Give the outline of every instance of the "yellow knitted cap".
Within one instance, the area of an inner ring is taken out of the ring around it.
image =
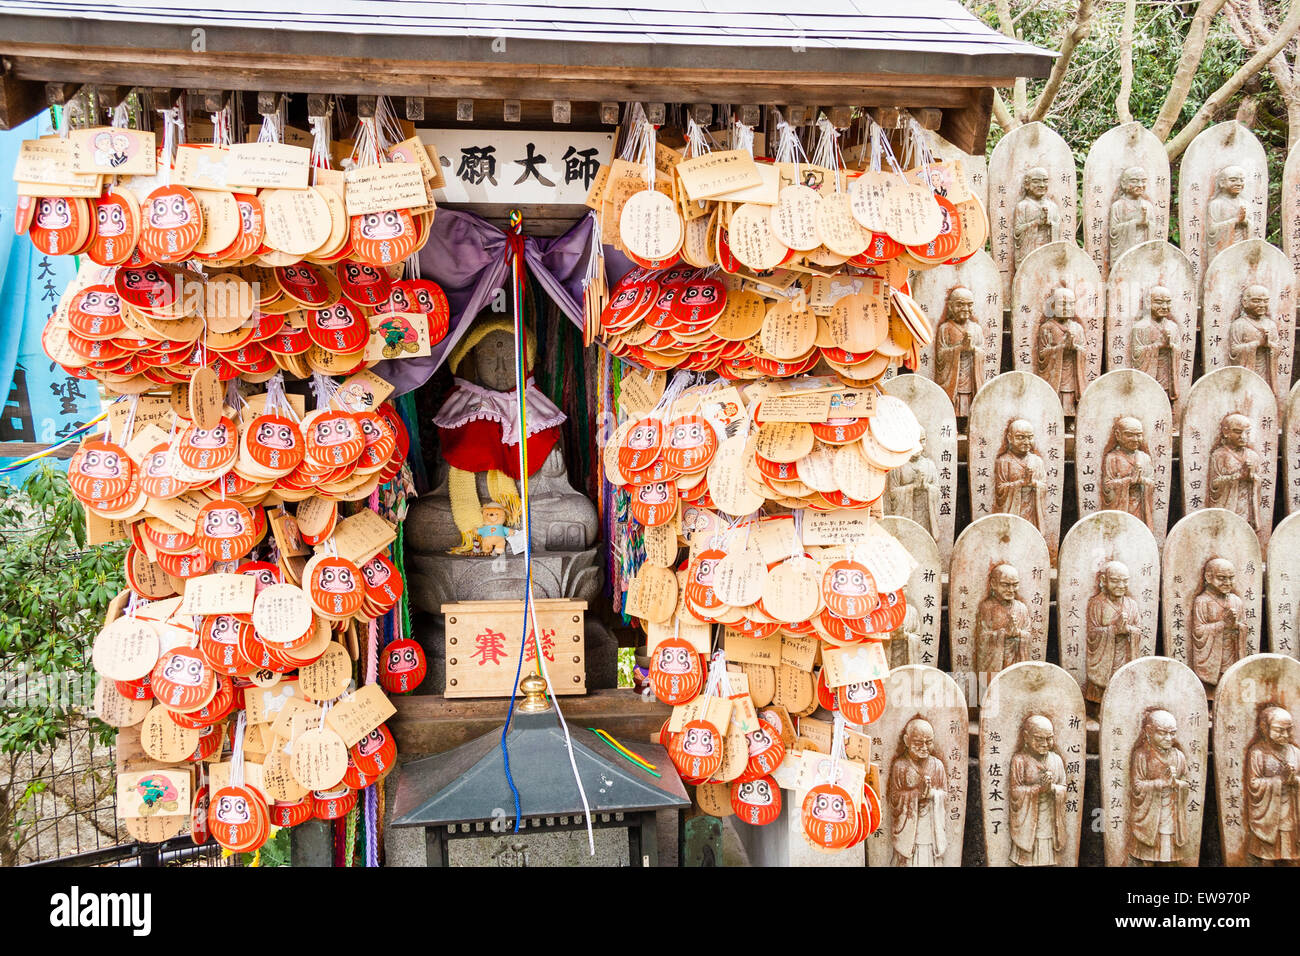
[[[501,318],[476,322],[450,353],[448,364],[453,374],[457,373],[459,364],[480,341],[494,331],[503,331],[514,334],[514,320]],[[526,356],[529,370],[531,371],[536,356],[536,340],[532,330],[526,328]]]

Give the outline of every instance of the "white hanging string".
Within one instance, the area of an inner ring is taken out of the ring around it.
[[[778,110],[776,117],[777,144],[773,159],[777,163],[804,163],[809,161],[795,129],[789,125]]]
[[[338,390],[339,386],[337,382],[319,372],[313,372],[310,382],[310,387],[316,399],[318,409],[322,408],[330,403]]]
[[[839,143],[839,132],[823,114],[817,122],[819,137],[811,160],[812,164],[833,171],[835,179],[835,192],[841,192],[843,187],[842,178],[843,163]]]
[[[744,124],[736,119],[732,125],[731,147],[735,150],[746,152],[753,157],[754,151],[754,128]]]
[[[642,126],[646,121],[646,116],[641,103],[637,102],[631,104],[628,108],[625,120],[625,127],[628,131],[624,139],[623,147],[620,153],[620,158],[629,161],[635,161],[638,154],[638,144],[637,137]]]
[[[242,709],[238,713],[232,746],[231,768],[229,782],[232,787],[243,787],[245,782],[244,740],[247,716],[247,712]]]

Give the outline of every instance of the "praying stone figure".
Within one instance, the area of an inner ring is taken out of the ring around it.
[[[1164,388],[1172,403],[1176,400],[1178,393],[1178,363],[1181,333],[1178,324],[1172,317],[1173,296],[1170,290],[1162,286],[1155,286],[1149,290],[1147,312],[1133,326],[1131,334],[1131,346],[1132,366],[1150,375]]]
[[[994,513],[1009,513],[1024,518],[1041,531],[1045,529],[1045,502],[1047,491],[1047,476],[1043,460],[1035,451],[1035,437],[1033,425],[1025,419],[1013,419],[1007,426],[1002,447],[994,464]]]
[[[939,865],[946,850],[946,808],[948,777],[944,762],[935,752],[935,735],[932,724],[918,715],[905,724],[889,773],[887,797],[892,813],[891,835],[894,853],[892,865],[902,867],[930,867]]]
[[[1246,851],[1252,865],[1263,866],[1295,865],[1300,858],[1300,749],[1294,741],[1292,715],[1280,705],[1272,704],[1260,709],[1255,735],[1246,751],[1244,774],[1247,834]]]
[[[919,447],[907,463],[888,472],[887,487],[888,513],[911,518],[937,538],[938,530],[939,473],[936,464],[926,455],[926,432],[922,427]]]
[[[1032,659],[1032,641],[1028,608],[1019,595],[1020,576],[1018,570],[1009,564],[998,564],[989,573],[987,596],[981,601],[976,615],[975,634],[975,671],[982,673],[997,672],[1012,664]]]
[[[1213,557],[1205,563],[1201,586],[1193,601],[1191,618],[1191,664],[1194,671],[1208,687],[1215,686],[1228,666],[1248,654],[1249,627],[1243,602],[1234,589],[1236,570],[1232,563],[1225,558]]]
[[[1142,421],[1134,416],[1121,416],[1115,420],[1109,441],[1103,456],[1101,475],[1101,506],[1106,509],[1123,511],[1136,517],[1149,527],[1153,528],[1154,510],[1155,476],[1151,458],[1147,452]]]
[[[1038,328],[1035,345],[1034,371],[1056,390],[1061,399],[1064,414],[1069,417],[1075,414],[1078,399],[1087,383],[1087,340],[1085,328],[1075,317],[1075,293],[1067,288],[1056,288],[1050,295]]]
[[[1263,378],[1272,392],[1276,390],[1279,351],[1282,347],[1278,324],[1270,315],[1270,292],[1264,285],[1252,284],[1243,289],[1239,311],[1229,327],[1229,356],[1231,363],[1251,369]]]
[[[1231,165],[1220,170],[1215,179],[1215,191],[1207,206],[1206,215],[1206,262],[1212,261],[1215,255],[1235,243],[1249,238],[1250,232],[1249,214],[1246,203],[1240,198],[1245,186],[1247,172],[1242,166]]]
[[[1013,219],[1014,245],[1014,261],[1017,269],[1029,254],[1039,247],[1062,238],[1061,211],[1058,205],[1047,196],[1050,180],[1049,171],[1043,167],[1034,167],[1026,171],[1023,182],[1022,195],[1015,208]]]
[[[935,336],[935,380],[952,400],[957,417],[968,416],[971,401],[984,381],[984,333],[975,315],[975,296],[968,288],[958,286],[949,293]]]
[[[1011,846],[1010,863],[1020,866],[1055,866],[1066,842],[1066,775],[1064,763],[1054,745],[1054,728],[1048,717],[1030,714],[1022,723],[1019,746],[1010,764],[1009,799]]]
[[[1211,452],[1209,464],[1207,506],[1227,509],[1244,518],[1253,530],[1259,531],[1261,523],[1261,457],[1250,442],[1251,422],[1247,415],[1232,413],[1222,419],[1218,437]]]
[[[1192,787],[1188,775],[1188,758],[1177,738],[1177,721],[1173,714],[1158,707],[1150,707],[1144,712],[1138,740],[1131,753],[1129,771],[1130,836],[1129,853],[1131,865],[1141,866],[1182,862],[1189,852],[1188,805]]]
[[[909,603],[902,623],[892,632],[889,643],[889,664],[890,668],[911,664],[923,664],[921,651],[920,616],[914,604]]]
[[[1131,166],[1124,170],[1120,177],[1119,187],[1120,195],[1111,203],[1108,226],[1109,262],[1114,264],[1123,253],[1133,246],[1153,238],[1157,215],[1155,205],[1145,196],[1148,177],[1146,170],[1140,166]]]
[[[1140,611],[1137,601],[1128,593],[1130,574],[1127,566],[1118,560],[1110,560],[1102,567],[1097,576],[1097,591],[1088,601],[1086,615],[1086,678],[1084,693],[1088,700],[1100,701],[1112,675],[1124,664],[1138,656],[1136,650],[1141,644]]]

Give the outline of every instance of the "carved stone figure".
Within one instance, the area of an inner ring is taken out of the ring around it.
[[[1130,757],[1129,801],[1130,863],[1141,866],[1181,862],[1192,849],[1189,844],[1188,806],[1192,788],[1187,755],[1178,739],[1177,718],[1167,710],[1152,705],[1144,712],[1138,738]]]
[[[1172,318],[1173,298],[1171,291],[1163,286],[1156,286],[1149,290],[1147,309],[1141,319],[1133,325],[1131,336],[1132,366],[1150,375],[1164,388],[1172,403],[1177,399],[1179,384],[1178,362],[1181,349],[1181,333],[1178,323]]]
[[[1066,837],[1065,803],[1066,793],[1066,778],[1064,762],[1054,746],[1054,729],[1050,720],[1040,715],[1030,715],[1022,722],[1020,745],[1012,759],[1009,784],[1010,826],[1012,840],[1011,863],[1021,866],[1052,866],[1057,864],[1057,854],[1064,848]]]
[[[1282,346],[1278,323],[1269,315],[1270,293],[1265,286],[1254,284],[1243,289],[1239,309],[1229,328],[1229,356],[1232,364],[1244,366],[1259,374],[1273,391],[1277,392],[1278,358]]]
[[[937,467],[926,453],[926,433],[923,427],[921,433],[920,446],[907,463],[890,471],[887,478],[888,513],[911,518],[936,537],[938,532],[939,488],[939,476]]]
[[[904,867],[929,867],[938,865],[947,850],[945,826],[948,776],[944,762],[936,751],[934,726],[918,715],[909,721],[902,732],[889,773],[887,796],[893,816],[891,828],[894,856],[892,865]]]
[[[1088,600],[1086,638],[1087,644],[1085,698],[1099,702],[1111,677],[1123,664],[1137,656],[1142,643],[1141,618],[1137,601],[1129,595],[1130,574],[1127,565],[1117,560],[1110,560],[1102,567],[1097,576],[1097,592]]]
[[[1261,457],[1250,442],[1251,420],[1244,415],[1232,412],[1222,420],[1218,437],[1212,450],[1209,463],[1207,506],[1224,508],[1240,515],[1258,532],[1262,520],[1269,520],[1261,511]]]
[[[1215,685],[1227,667],[1249,653],[1248,644],[1250,629],[1246,621],[1244,604],[1234,589],[1236,570],[1231,562],[1221,557],[1213,557],[1205,563],[1200,589],[1193,600],[1191,630],[1191,667],[1207,686]]]
[[[1253,865],[1295,865],[1300,859],[1300,749],[1294,741],[1293,719],[1289,711],[1272,703],[1259,711],[1255,735],[1246,751],[1244,771],[1245,820],[1248,829],[1246,851]]]
[[[1017,269],[1028,254],[1044,244],[1062,239],[1061,209],[1048,195],[1051,175],[1046,168],[1039,166],[1029,169],[1024,175],[1021,197],[1015,208],[1013,220],[1014,246],[1014,259]]]
[[[1033,659],[1028,607],[1019,595],[1020,575],[1016,568],[1008,564],[998,564],[989,573],[987,596],[981,602],[977,612],[975,628],[975,641],[976,649],[975,670],[982,673],[997,672],[1012,664]]]
[[[1156,219],[1157,214],[1155,206],[1146,195],[1148,175],[1142,166],[1130,166],[1121,174],[1119,186],[1121,194],[1112,202],[1109,212],[1108,234],[1109,262],[1114,264],[1122,254],[1133,246],[1155,237]]]
[[[975,297],[969,289],[959,286],[949,293],[935,336],[935,380],[945,391],[953,403],[956,414],[962,418],[969,414],[971,400],[984,382],[984,332],[975,316]]]
[[[892,633],[889,642],[889,664],[891,668],[914,663],[923,663],[923,656],[920,629],[920,615],[916,607],[909,602],[903,621]]]
[[[1023,419],[1015,419],[1008,423],[1004,436],[1003,445],[994,464],[994,512],[1014,514],[1028,521],[1040,530],[1044,530],[1045,502],[1047,491],[1047,476],[1043,460],[1035,451],[1035,437],[1032,423]]]
[[[1153,529],[1155,478],[1151,457],[1147,452],[1142,421],[1134,416],[1121,416],[1115,420],[1109,441],[1103,456],[1101,482],[1101,503],[1103,508],[1123,511],[1136,517],[1149,527]]]
[[[1207,251],[1207,261],[1212,261],[1215,255],[1237,242],[1249,238],[1250,232],[1249,211],[1241,196],[1246,184],[1247,171],[1240,166],[1230,165],[1220,170],[1215,177],[1215,191],[1207,206],[1206,225]]]
[[[1075,294],[1069,288],[1056,288],[1052,293],[1044,309],[1044,314],[1037,331],[1034,364],[1034,371],[1056,390],[1061,399],[1064,414],[1070,416],[1075,414],[1078,399],[1087,383],[1087,336],[1083,325],[1075,319]]]

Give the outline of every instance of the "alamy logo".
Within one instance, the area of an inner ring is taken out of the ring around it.
[[[151,893],[117,893],[81,892],[75,884],[68,893],[57,893],[51,896],[50,924],[54,927],[80,928],[91,927],[130,927],[134,936],[148,936],[151,932]]]

